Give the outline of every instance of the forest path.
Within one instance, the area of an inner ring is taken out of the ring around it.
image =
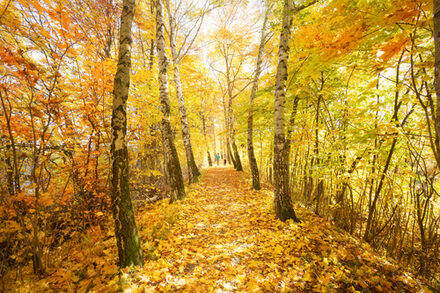
[[[273,260],[265,251],[275,246],[279,240],[273,237],[273,232],[278,228],[268,220],[273,218],[268,208],[266,212],[261,208],[267,205],[269,197],[262,192],[253,192],[245,181],[243,174],[236,172],[229,168],[219,167],[211,168],[206,172],[202,182],[191,191],[187,208],[183,211],[179,222],[168,240],[173,246],[169,251],[160,249],[161,256],[178,268],[181,276],[198,290],[206,292],[216,288],[220,290],[243,290],[252,286],[257,287],[257,282],[265,272],[261,267],[263,260],[267,265],[274,266]]]
[[[284,223],[275,219],[272,208],[273,194],[271,190],[254,191],[250,188],[251,182],[244,174],[225,167],[213,167],[206,170],[200,183],[191,186],[188,196],[180,208],[180,217],[169,233],[166,239],[159,242],[156,252],[161,258],[146,264],[144,268],[154,270],[149,273],[148,282],[155,290],[197,292],[258,292],[262,291],[291,292],[368,291],[383,291],[387,292],[407,290],[412,291],[417,287],[416,282],[387,261],[376,256],[367,245],[362,245],[351,237],[339,232],[326,221],[300,208],[299,215],[304,223],[298,224],[290,221]]]
[[[297,206],[297,213],[302,222],[298,224],[291,221],[284,223],[275,219],[272,206],[273,194],[271,188],[253,192],[250,179],[244,172],[237,172],[228,167],[215,167],[204,170],[201,181],[188,187],[185,200],[170,204],[165,200],[145,204],[145,199],[138,200],[140,207],[136,209],[136,219],[145,259],[144,267],[135,269],[125,268],[120,275],[117,266],[117,251],[112,218],[107,214],[105,229],[94,225],[82,234],[78,234],[67,241],[51,255],[53,263],[45,276],[35,276],[30,265],[23,268],[24,279],[11,270],[6,277],[6,291],[17,292],[262,292],[429,292],[410,274],[374,253],[369,246],[338,230],[327,221]]]

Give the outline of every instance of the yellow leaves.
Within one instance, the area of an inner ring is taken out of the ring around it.
[[[49,206],[53,204],[54,202],[54,201],[50,193],[46,192],[48,193],[43,193],[41,196],[40,201],[41,205],[45,206]]]
[[[365,91],[368,91],[374,88],[375,87],[377,87],[378,81],[377,77],[376,79],[373,79],[370,81],[365,89]]]
[[[277,254],[281,254],[283,251],[284,250],[283,247],[279,246],[281,245],[276,245],[273,250],[273,253],[277,255]]]
[[[137,212],[137,222],[145,258],[144,267],[136,269],[123,269],[119,277],[116,262],[116,244],[112,229],[101,232],[99,226],[90,226],[86,237],[72,236],[76,240],[65,244],[59,251],[63,256],[56,273],[43,280],[48,288],[64,291],[74,287],[76,291],[88,290],[96,292],[135,292],[164,291],[211,292],[217,290],[244,292],[326,292],[333,291],[349,292],[379,290],[386,292],[392,291],[396,282],[414,283],[410,276],[401,276],[401,280],[388,276],[395,271],[394,266],[387,263],[380,264],[380,259],[366,247],[362,247],[351,238],[337,231],[323,219],[299,208],[302,224],[279,222],[265,207],[271,201],[272,192],[268,190],[250,192],[242,175],[230,170],[223,172],[210,170],[203,181],[192,186],[185,201],[171,206],[165,201],[148,204]],[[20,229],[19,224],[10,222],[11,230]],[[103,216],[102,212],[96,212],[96,216]]]
[[[259,284],[257,280],[253,278],[247,283],[247,290],[249,290],[249,292],[258,292],[259,290]]]
[[[315,279],[312,274],[312,272],[308,271],[307,271],[303,277],[302,280],[306,282],[310,282],[315,280]]]
[[[21,230],[21,226],[15,221],[9,220],[5,220],[0,227],[1,235],[4,235],[8,233],[13,233]]]

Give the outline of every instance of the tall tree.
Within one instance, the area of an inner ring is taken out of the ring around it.
[[[156,38],[159,69],[159,85],[161,109],[163,116],[161,122],[162,141],[164,142],[166,171],[168,174],[169,181],[171,188],[171,192],[170,201],[180,200],[185,197],[185,192],[182,172],[179,159],[175,145],[170,122],[170,102],[168,92],[167,61],[165,53],[164,27],[163,18],[163,0],[158,0],[156,10]]]
[[[169,1],[166,1],[166,8],[168,13],[169,23],[169,37],[171,50],[173,70],[174,72],[174,81],[176,92],[179,108],[180,118],[181,124],[182,134],[185,150],[187,161],[189,180],[190,184],[198,181],[198,176],[201,176],[194,158],[188,124],[187,112],[186,110],[184,98],[182,90],[182,85],[180,76],[179,65],[180,61],[183,56],[180,56],[181,49],[178,53],[176,42],[176,20],[171,10]],[[196,23],[194,27],[199,26],[197,31],[201,28],[202,21]],[[201,18],[203,21],[203,13]],[[187,35],[185,39],[189,36]]]
[[[298,6],[291,0],[285,0],[283,8],[283,16],[278,55],[278,61],[275,85],[274,130],[274,159],[273,163],[274,175],[274,199],[275,203],[276,217],[283,221],[291,219],[299,222],[292,205],[289,187],[289,163],[290,139],[286,139],[285,115],[286,89],[286,83],[288,75],[289,44],[291,36],[291,29],[293,18],[293,14],[302,10],[314,4],[318,0],[314,0],[306,4]]]
[[[280,41],[278,55],[279,58],[277,67],[275,91],[275,98],[274,121],[275,125],[274,132],[274,160],[273,164],[274,174],[274,194],[276,217],[283,221],[291,219],[299,222],[292,205],[289,189],[289,147],[290,141],[286,140],[285,119],[284,113],[285,109],[286,82],[288,73],[287,68],[289,53],[289,43],[291,34],[290,30],[292,24],[293,0],[285,0],[283,11],[282,29],[280,37]]]
[[[115,234],[117,242],[119,261],[121,267],[143,264],[143,258],[130,196],[129,181],[129,163],[126,134],[127,130],[127,103],[130,81],[131,55],[131,45],[132,41],[131,32],[135,6],[135,0],[124,0],[121,18],[121,22],[119,36],[119,52],[117,70],[114,80],[114,85],[111,126],[112,130],[111,152],[112,162],[112,208],[115,225]]]
[[[264,52],[264,48],[266,41],[267,37],[266,30],[269,11],[272,9],[268,8],[266,10],[262,28],[259,48],[256,63],[256,68],[251,90],[249,106],[248,126],[247,139],[247,146],[249,162],[252,176],[252,181],[253,189],[260,190],[260,184],[259,173],[256,159],[254,151],[253,140],[253,107],[254,101],[258,87],[259,76],[260,76],[262,69],[262,56]]]

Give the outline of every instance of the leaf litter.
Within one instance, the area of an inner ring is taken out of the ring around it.
[[[31,267],[24,268],[22,273],[27,276],[13,282],[14,274],[10,271],[5,280],[18,292],[38,291],[51,292],[267,292],[429,292],[423,281],[401,268],[392,261],[378,255],[366,244],[335,227],[329,222],[300,207],[296,207],[302,223],[295,223],[289,220],[285,223],[275,219],[272,207],[273,193],[268,187],[258,191],[251,190],[248,175],[228,168],[210,168],[204,174],[201,182],[191,185],[185,201],[169,205],[166,200],[147,204],[136,211],[136,218],[143,247],[145,262],[143,268],[128,268],[118,271],[116,242],[112,233],[112,222],[110,216],[106,227],[91,227],[85,236],[78,235],[58,248],[56,261],[46,275],[39,279],[32,275]]]

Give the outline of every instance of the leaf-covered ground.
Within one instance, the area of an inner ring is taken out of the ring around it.
[[[90,228],[86,237],[77,236],[51,255],[53,267],[41,280],[33,276],[28,266],[16,280],[15,270],[7,276],[7,287],[18,291],[117,292],[122,290],[128,292],[181,292],[357,292],[430,292],[417,279],[389,261],[378,256],[366,245],[339,231],[326,221],[299,207],[298,214],[303,222],[298,224],[289,221],[285,223],[275,220],[272,208],[273,193],[269,190],[251,191],[249,179],[243,174],[222,167],[207,169],[201,182],[192,186],[185,201],[171,206],[165,201],[149,204],[137,211],[137,220],[145,254],[145,266],[137,270],[125,270],[119,275],[116,265],[116,244],[112,234],[99,227]]]

